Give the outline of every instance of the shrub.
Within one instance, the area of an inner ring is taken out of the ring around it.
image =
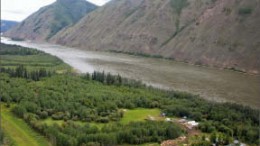
[[[245,8],[240,8],[238,12],[240,15],[247,15],[252,13],[253,11],[253,9],[249,7],[243,7]]]

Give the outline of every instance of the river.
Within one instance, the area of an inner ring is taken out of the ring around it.
[[[215,68],[200,67],[179,62],[169,60],[153,58],[149,58],[130,55],[116,53],[104,52],[85,51],[74,48],[67,47],[45,43],[38,43],[27,41],[13,41],[7,38],[1,38],[1,43],[21,45],[21,46],[35,48],[56,56],[63,60],[63,61],[82,73],[89,72],[93,72],[94,70],[101,71],[110,72],[114,74],[119,74],[125,77],[141,80],[145,83],[159,88],[170,89],[189,92],[200,96],[206,99],[217,101],[229,101],[241,104],[248,105],[252,107],[260,108],[260,76],[254,75],[250,75],[233,71],[227,70],[213,69]]]

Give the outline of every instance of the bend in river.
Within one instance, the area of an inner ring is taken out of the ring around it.
[[[154,58],[148,58],[116,53],[100,52],[84,51],[73,48],[44,43],[36,43],[25,41],[21,42],[16,41],[12,41],[6,38],[1,38],[1,43],[21,45],[21,46],[35,48],[58,57],[80,72],[93,72],[94,70],[101,71],[110,72],[115,74],[119,74],[125,77],[141,80],[146,83],[161,88],[171,89],[185,91],[195,94],[197,94],[204,98],[216,101],[229,101],[246,105],[258,108],[260,107],[260,76],[244,74],[242,73],[226,70],[220,70],[211,68],[201,67],[191,65],[174,61]]]

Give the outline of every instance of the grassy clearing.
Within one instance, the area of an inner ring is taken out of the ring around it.
[[[121,124],[127,124],[131,122],[144,121],[150,116],[155,118],[155,120],[161,120],[160,113],[161,113],[159,109],[147,109],[140,108],[136,109],[130,110],[125,110],[124,112],[124,116],[120,121]],[[54,120],[50,118],[46,118],[48,119],[42,120],[42,122],[48,125],[59,124],[57,125],[61,125],[65,122],[62,120]],[[107,124],[101,123],[95,123],[91,122],[90,125],[95,126],[99,128],[101,128]],[[87,124],[84,122],[78,121],[74,121],[74,123],[81,125]],[[112,122],[108,123],[111,124],[111,123]]]
[[[145,109],[140,108],[132,110],[127,110],[125,111],[124,116],[121,120],[120,122],[123,124],[126,124],[132,122],[141,121],[145,121],[149,116],[157,118],[160,116],[160,110],[158,109]]]
[[[3,129],[7,135],[15,145],[22,146],[46,146],[50,145],[45,138],[31,129],[23,120],[16,117],[11,113],[10,109],[9,109],[4,106],[0,107],[2,108],[1,115],[2,113],[2,119]]]

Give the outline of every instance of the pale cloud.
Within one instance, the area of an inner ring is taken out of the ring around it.
[[[23,20],[30,15],[38,10],[42,7],[50,4],[56,1],[54,0],[1,0],[1,19],[10,20],[21,21]],[[90,2],[100,6],[103,5],[109,1],[111,0],[87,0]]]

